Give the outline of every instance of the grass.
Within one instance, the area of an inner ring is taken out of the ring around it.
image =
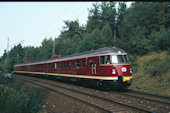
[[[167,52],[163,51],[165,52],[157,53],[151,53],[145,56],[141,57],[137,57],[136,60],[131,60],[135,62],[132,63],[132,71],[135,70],[133,74],[133,80],[132,85],[128,88],[135,90],[140,91],[157,94],[163,95],[170,96],[170,69],[170,56]],[[130,56],[131,59],[133,59],[133,56]]]
[[[1,77],[0,78],[0,113],[35,113],[39,112],[42,108],[42,107],[39,103],[39,99],[35,90],[33,89],[27,88],[27,92],[23,92],[18,85],[13,83],[11,80]]]

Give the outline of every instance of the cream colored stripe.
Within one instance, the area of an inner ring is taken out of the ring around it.
[[[22,73],[26,73],[39,74],[43,74],[52,75],[59,76],[72,77],[85,78],[94,79],[107,80],[118,80],[118,77],[109,77],[99,76],[95,76],[81,75],[77,75],[65,74],[51,73],[35,72],[21,71],[15,71],[13,72]]]

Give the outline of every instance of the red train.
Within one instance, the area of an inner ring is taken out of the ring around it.
[[[130,85],[132,81],[132,73],[129,60],[126,52],[123,50],[119,48],[111,47],[106,47],[100,49],[89,51],[84,52],[67,56],[55,58],[42,61],[35,62],[22,64],[18,64],[14,66],[14,71],[15,73],[26,74],[31,74],[43,76],[50,76],[50,75],[57,78],[69,79],[77,81],[80,80],[87,80],[97,84],[99,83],[102,84],[110,84],[116,86],[124,86],[126,87]]]

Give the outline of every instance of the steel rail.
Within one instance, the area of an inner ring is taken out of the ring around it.
[[[140,92],[132,90],[129,91],[140,94],[144,94],[145,95],[157,97],[166,99],[170,99],[170,96],[166,96],[153,94],[144,92]]]
[[[114,93],[115,93],[127,96],[136,98],[141,99],[148,101],[151,101],[163,104],[170,105],[170,102],[166,102],[169,100],[167,97],[156,95],[142,93],[138,92],[134,92],[132,90],[132,93],[135,93],[133,94],[128,94],[128,92],[126,93],[121,93],[114,91],[111,92]],[[140,97],[140,95],[147,96],[153,97],[154,98]],[[161,99],[165,99],[164,100],[166,99],[166,101],[161,101]],[[130,91],[129,93],[131,93]],[[137,95],[138,93],[139,95]],[[135,94],[136,93],[136,96]]]
[[[134,109],[145,112],[152,113],[156,113],[153,111],[149,110],[135,106],[130,105],[116,101],[110,100],[106,98],[95,95],[90,94],[83,92],[72,89],[66,88],[58,85],[50,84],[46,82],[41,81],[36,79],[37,80],[30,78],[28,79],[33,80],[39,82],[40,82],[53,86],[61,88],[66,90],[70,90],[70,91],[82,94],[96,98],[107,101],[113,103],[119,104],[120,105],[125,106],[129,108]],[[45,87],[44,85],[43,87]]]

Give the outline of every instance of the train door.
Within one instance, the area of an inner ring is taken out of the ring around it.
[[[95,58],[90,58],[89,61],[89,65],[90,71],[91,73],[89,74],[95,75],[96,73],[96,67],[97,69],[96,63],[97,63]]]
[[[48,73],[48,64],[45,64],[45,73]]]
[[[71,73],[74,74],[75,74],[75,61],[71,61]]]

